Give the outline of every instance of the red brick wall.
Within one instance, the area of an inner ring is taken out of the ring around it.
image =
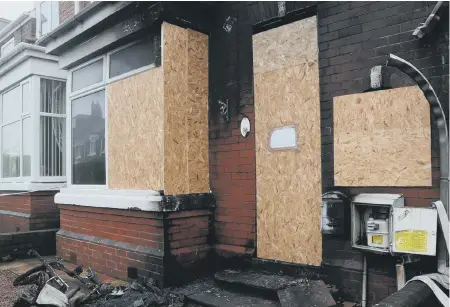
[[[23,216],[16,216],[9,214],[0,214],[0,233],[13,232],[18,232],[48,229],[59,228],[59,210],[54,202],[54,196],[56,192],[50,191],[45,191],[43,192],[36,192],[23,194],[4,196],[0,196],[0,210],[8,211],[12,213],[26,214],[30,216],[27,217]]]
[[[16,195],[0,196],[0,210],[11,211],[30,214],[31,212],[31,199],[30,194],[20,194]],[[15,192],[10,192],[13,193]]]
[[[90,5],[92,3],[89,1],[80,1],[80,11]]]
[[[75,10],[75,6],[74,1],[59,1],[59,22],[60,24],[74,15]]]
[[[208,241],[211,233],[212,219],[210,210],[190,210],[188,211],[184,211],[169,213],[167,216],[167,239],[169,246],[170,254],[176,257],[177,261],[181,266],[190,267],[196,262],[205,258],[210,249],[210,246]]]
[[[60,210],[61,229],[84,235],[92,236],[144,246],[147,246],[164,250],[163,225],[162,217],[157,214],[150,212],[119,210],[67,205],[59,205]]]
[[[30,219],[26,217],[15,216],[9,215],[0,215],[0,233],[26,232],[30,230]]]
[[[70,238],[57,235],[56,243],[57,255],[69,261],[84,265],[85,268],[90,267],[96,271],[100,272],[119,279],[127,279],[128,275],[127,271],[128,267],[134,267],[146,273],[162,284],[163,280],[163,262],[162,258],[153,258],[144,253],[117,248]]]
[[[199,209],[174,212],[148,212],[66,205],[60,205],[61,219],[61,230],[57,236],[57,253],[66,260],[87,266],[91,266],[98,271],[125,280],[128,276],[128,268],[134,268],[138,270],[138,276],[143,278],[152,277],[162,285],[171,285],[184,282],[186,277],[196,277],[203,266],[211,248],[210,243],[212,216],[212,210],[203,210]]]
[[[223,252],[243,254],[253,254],[255,250],[256,234],[256,180],[254,124],[254,110],[253,105],[249,105],[244,108],[244,113],[249,119],[253,130],[246,139],[240,135],[239,124],[244,115],[232,118],[229,123],[210,123],[210,168],[211,188],[216,197],[216,208],[214,228],[217,242],[216,249],[219,253]]]

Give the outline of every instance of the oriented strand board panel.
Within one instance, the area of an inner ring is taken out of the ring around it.
[[[163,54],[164,86],[164,184],[165,194],[177,194],[209,192],[208,130],[208,39],[206,35],[191,30],[187,30],[164,22],[163,27]]]
[[[187,157],[188,161],[188,180],[190,193],[209,192],[209,156],[208,152],[209,148],[208,143],[208,36],[192,30],[187,30],[188,36],[188,107],[187,111],[188,149]]]
[[[261,33],[253,36],[254,66],[257,67],[266,61],[271,69],[256,69],[254,78],[255,88],[255,130],[256,152],[257,207],[257,256],[263,258],[319,266],[322,258],[322,238],[320,230],[321,186],[321,150],[319,80],[317,57],[316,17],[312,17]],[[285,126],[296,126],[296,149],[269,150],[269,138],[272,130]],[[278,50],[276,57],[271,54],[272,50]],[[292,38],[296,41],[286,43],[287,38]],[[270,43],[271,48],[266,47]]]
[[[290,24],[286,27],[284,26],[276,28],[254,36],[254,46],[257,45],[257,48],[253,48],[253,57],[254,73],[257,74],[269,71],[280,69],[291,66],[317,61],[318,56],[317,43],[317,38],[316,17],[312,17],[296,22]]]
[[[432,186],[430,110],[428,102],[419,88],[416,86],[380,91],[334,97],[334,178],[336,186]]]
[[[163,160],[163,69],[159,67],[107,85],[108,101],[108,182],[110,189],[143,189],[162,190],[164,177]]]

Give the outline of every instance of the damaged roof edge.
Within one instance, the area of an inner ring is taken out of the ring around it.
[[[84,34],[92,30],[97,25],[108,17],[122,10],[133,2],[127,1],[112,2],[108,1],[103,2],[99,1],[92,4],[81,11],[77,14],[67,20],[48,34],[36,41],[36,44],[46,47],[46,52],[50,54],[59,55],[71,44],[73,40],[78,39]]]

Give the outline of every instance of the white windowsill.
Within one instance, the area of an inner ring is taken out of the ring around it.
[[[0,182],[0,191],[40,191],[55,190],[59,190],[66,187],[66,183],[64,182],[45,182],[40,183],[36,182],[21,182],[23,183],[18,182],[12,183],[14,182]]]
[[[102,208],[121,209],[125,210],[134,209],[145,211],[151,211],[156,212],[161,211],[160,203],[162,199],[158,191],[148,190],[119,190],[103,189],[75,188],[65,188],[60,190],[60,192],[55,195],[55,203],[62,204],[84,206]]]

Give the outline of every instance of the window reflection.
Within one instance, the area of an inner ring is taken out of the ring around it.
[[[72,100],[72,170],[73,168],[72,179],[74,184],[96,184],[101,185],[106,183],[105,160],[105,155],[102,151],[102,144],[104,144],[105,134],[105,91],[103,90],[82,97],[77,99]]]

